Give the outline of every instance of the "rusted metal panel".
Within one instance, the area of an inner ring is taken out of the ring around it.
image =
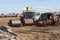
[[[33,24],[34,23],[33,19],[24,19],[25,24]]]
[[[18,19],[11,19],[9,22],[9,26],[20,26],[21,25],[21,21]]]
[[[21,21],[18,19],[12,19],[12,24],[21,24]]]

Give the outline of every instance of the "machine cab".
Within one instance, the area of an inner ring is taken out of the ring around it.
[[[32,12],[25,12],[24,17],[26,19],[31,19],[33,17]]]

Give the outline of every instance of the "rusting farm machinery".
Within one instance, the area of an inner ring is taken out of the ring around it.
[[[10,19],[8,24],[10,24],[8,25],[12,27],[17,26],[21,26],[21,21],[18,19]]]
[[[26,25],[33,25],[34,23],[31,13],[32,12],[25,12],[26,14],[25,15],[21,17],[21,22],[23,26]]]
[[[58,26],[60,22],[59,23],[60,20],[58,19],[60,19],[58,15],[53,13],[48,13],[50,12],[46,13],[42,13],[39,19],[39,20],[36,21],[36,25],[41,26],[54,26],[54,25]]]
[[[32,11],[31,12],[27,6],[25,11],[23,11],[23,16],[20,17],[20,19],[13,19],[15,20],[11,19],[9,22],[9,26],[23,26],[30,25],[28,26],[32,25],[43,26],[49,26],[56,25],[60,25],[60,17],[57,15],[53,13],[47,12],[49,13],[44,13],[40,14]]]
[[[25,11],[23,11],[23,16],[19,17],[21,18],[17,20],[18,19],[13,20],[12,18],[9,22],[9,25],[11,26],[14,25],[12,26],[16,25],[15,26],[23,25],[21,26],[30,25],[28,26],[36,24],[34,22],[34,18],[33,17],[35,16],[36,12],[30,11],[27,6]],[[37,12],[37,14],[38,14],[38,13]]]
[[[51,17],[52,19],[52,14],[50,13],[42,13],[39,19],[39,20],[36,21],[36,25],[41,26],[51,25],[52,21]]]

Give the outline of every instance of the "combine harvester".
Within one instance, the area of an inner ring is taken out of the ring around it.
[[[27,26],[27,25],[31,26],[35,24],[35,18],[34,18],[38,13],[39,15],[39,13],[32,11],[31,12],[27,6],[25,11],[23,11],[23,16],[20,17],[20,19],[11,19],[8,24],[10,26],[14,25],[12,26],[18,26],[22,25],[23,26]]]
[[[27,6],[25,11],[23,11],[23,16],[21,18],[21,22],[23,26],[28,25],[33,25],[34,24],[33,17],[33,13],[35,12],[30,11],[28,7]]]
[[[59,20],[59,16],[56,15],[58,14],[47,12],[49,13],[42,13],[38,21],[36,21],[36,25],[41,26],[53,26],[51,25],[55,26],[54,25],[58,26],[59,24],[60,19],[59,21],[58,18]]]
[[[38,23],[35,23],[39,26],[43,26],[50,25],[52,23],[51,16],[52,18],[52,13],[42,13],[38,21],[35,21]]]

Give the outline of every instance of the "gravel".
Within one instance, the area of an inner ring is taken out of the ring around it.
[[[13,32],[10,29],[8,30],[7,27],[0,27],[0,40],[20,40],[21,39],[10,33],[10,32]],[[10,31],[10,32],[9,32]]]

